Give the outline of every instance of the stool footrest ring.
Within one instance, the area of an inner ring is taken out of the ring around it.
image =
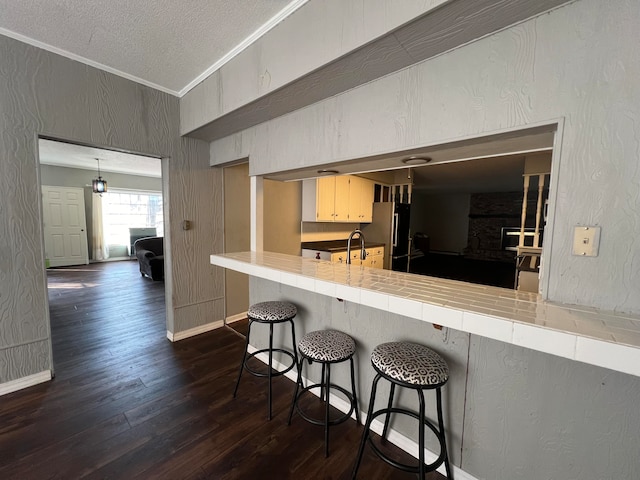
[[[261,349],[246,355],[244,362],[244,367],[248,372],[257,377],[268,377],[269,375],[268,371],[264,372],[258,371],[252,368],[248,365],[248,361],[252,358],[259,354],[264,353],[268,353],[270,349]],[[272,352],[278,352],[283,354],[287,356],[291,359],[292,363],[286,369],[279,371],[274,371],[271,373],[271,377],[283,375],[293,369],[296,364],[294,354],[287,350],[281,349],[272,349]]]
[[[398,462],[389,457],[381,451],[375,443],[372,437],[368,435],[368,441],[371,447],[378,457],[390,465],[401,470],[413,473],[420,473],[419,465],[409,465]],[[371,417],[371,423],[377,416],[394,413],[408,415],[420,421],[420,415],[416,412],[411,410],[399,408],[386,408],[375,411]],[[445,452],[441,449],[439,456],[432,464],[425,464],[425,472],[433,471],[443,464],[445,459]],[[423,418],[421,423],[431,429],[440,442],[442,434],[436,426],[427,419]],[[369,420],[367,421],[370,425]]]
[[[355,403],[352,394],[342,387],[331,383],[329,387],[333,390],[337,390],[344,394],[350,403],[350,410],[341,416],[328,422],[330,426],[339,424],[344,422],[350,418],[355,409]],[[294,401],[294,403],[296,410],[303,419],[313,424],[322,426],[326,425],[324,419],[320,420],[311,417],[304,412],[300,407],[298,400],[302,394],[314,388],[326,388],[321,384],[313,384],[301,389]],[[329,402],[329,399],[324,400]]]

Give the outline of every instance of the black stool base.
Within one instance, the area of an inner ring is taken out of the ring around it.
[[[294,410],[295,409],[303,419],[312,424],[324,427],[325,445],[325,457],[329,456],[329,427],[345,422],[355,413],[357,423],[359,423],[359,416],[355,384],[354,367],[353,358],[349,357],[351,372],[351,381],[352,393],[343,388],[330,382],[330,371],[331,363],[340,363],[338,362],[322,362],[322,378],[321,383],[310,385],[301,389],[302,383],[302,367],[304,360],[302,353],[298,365],[298,374],[296,384],[296,388],[290,410],[288,424],[290,426]],[[325,401],[325,417],[321,420],[310,416],[301,409],[299,404],[299,400],[304,393],[315,388],[320,388],[320,399]],[[350,407],[348,411],[341,416],[332,420],[329,418],[330,402],[330,394],[331,389],[341,392],[347,399],[350,403]],[[310,364],[313,360],[309,359]]]
[[[248,327],[245,344],[245,348],[237,380],[233,394],[233,398],[236,398],[243,371],[246,370],[251,374],[257,377],[268,378],[268,420],[272,420],[272,378],[283,375],[290,371],[297,365],[298,361],[296,346],[295,328],[293,320],[293,317],[276,320],[264,320],[248,317]],[[269,347],[248,353],[251,328],[254,322],[261,323],[269,325]],[[280,348],[273,349],[273,327],[275,323],[289,322],[291,326],[293,353],[287,350]],[[268,360],[267,371],[263,372],[253,369],[248,365],[248,361],[262,353],[268,354]],[[273,366],[273,352],[281,353],[287,356],[291,359],[291,363],[288,367],[281,371],[274,371]]]
[[[435,470],[444,463],[446,471],[447,478],[453,480],[447,451],[442,413],[441,386],[435,387],[437,404],[438,426],[436,426],[425,417],[425,404],[423,390],[430,389],[401,383],[384,375],[376,369],[377,374],[373,381],[368,413],[352,477],[355,480],[367,442],[375,454],[389,465],[404,471],[418,474],[419,478],[423,479],[425,474]],[[418,465],[403,464],[391,458],[381,451],[370,436],[370,430],[371,424],[375,418],[381,415],[386,415],[385,420],[382,439],[386,440],[391,414],[399,414],[411,416],[420,422],[418,434]],[[396,385],[416,390],[419,401],[419,411],[392,407]],[[436,436],[440,445],[440,453],[437,459],[431,464],[425,464],[424,455],[425,444],[424,429],[425,424]],[[378,382],[382,377],[391,382],[391,386],[387,408],[373,411]]]

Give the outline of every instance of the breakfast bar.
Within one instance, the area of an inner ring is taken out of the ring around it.
[[[640,377],[640,317],[600,311],[588,307],[561,305],[545,302],[536,294],[392,271],[376,269],[268,252],[242,252],[210,256],[212,264],[318,294],[372,307],[377,309],[507,343]]]
[[[556,471],[565,470],[572,473],[565,478],[607,478],[612,465],[630,465],[628,458],[637,458],[637,434],[640,423],[637,401],[640,390],[640,317],[601,311],[592,308],[546,302],[537,294],[400,272],[269,252],[238,252],[211,256],[210,264],[248,274],[251,303],[273,300],[293,302],[297,307],[296,336],[325,329],[340,330],[356,340],[355,367],[360,412],[367,412],[374,372],[369,358],[377,345],[387,342],[416,342],[440,354],[449,366],[450,378],[442,393],[447,445],[454,478],[466,480],[493,478],[495,465],[486,458],[500,457],[507,470],[537,471],[536,478],[557,478]],[[419,449],[415,426],[403,418],[393,421],[387,439],[417,458]],[[439,448],[435,437],[426,440],[425,463],[436,462]],[[412,395],[399,396],[398,407],[416,410],[417,402]],[[350,385],[349,376],[339,368],[334,378],[339,385]],[[345,413],[350,406],[343,398],[331,398],[332,405]],[[318,372],[306,366],[303,375],[312,382],[319,380]],[[254,338],[253,352],[268,342],[268,336]],[[292,344],[286,331],[275,341],[284,346]],[[370,428],[380,435],[384,425],[376,418]],[[427,416],[435,419],[436,411],[427,409]],[[570,454],[551,454],[549,448]],[[283,358],[281,368],[287,368]]]

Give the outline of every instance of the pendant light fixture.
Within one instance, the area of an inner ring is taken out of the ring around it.
[[[97,193],[101,194],[107,192],[107,181],[102,179],[101,175],[100,174],[100,163],[99,158],[96,158],[96,159],[98,163],[98,178],[93,180],[92,183],[92,187],[93,193]]]

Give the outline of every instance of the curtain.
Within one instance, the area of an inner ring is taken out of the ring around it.
[[[101,195],[94,193],[92,197],[92,246],[93,244],[92,256],[93,260],[105,260],[109,258],[109,252],[106,243],[104,228],[103,203]]]

